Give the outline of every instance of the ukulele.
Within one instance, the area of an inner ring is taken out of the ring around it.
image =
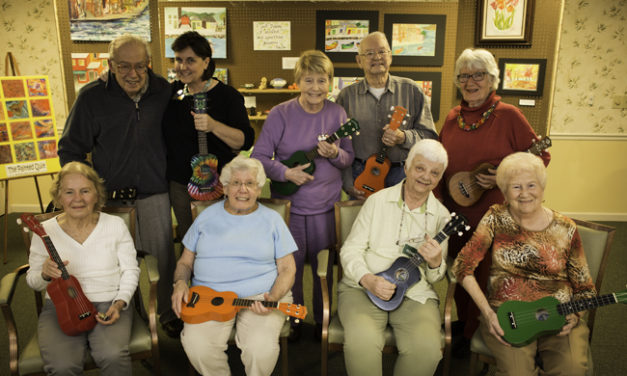
[[[363,172],[355,179],[354,184],[355,189],[363,192],[366,197],[384,188],[385,179],[388,174],[391,167],[391,161],[386,156],[388,147],[383,143],[378,153],[372,155],[366,160]],[[393,106],[390,110],[394,112],[390,115],[389,129],[394,130],[398,129],[400,125],[405,123],[405,119],[407,116],[407,109],[400,106]]]
[[[61,277],[53,279],[46,287],[48,293],[55,307],[59,324],[61,329],[66,335],[75,336],[83,332],[93,329],[97,322],[95,317],[98,313],[94,306],[85,295],[77,279],[68,273],[66,268],[51,240],[38,220],[31,214],[23,213],[17,221],[20,225],[23,223],[41,238],[52,260],[55,261],[62,273]],[[24,232],[29,232],[25,227]]]
[[[206,201],[207,200],[214,200],[222,196],[223,192],[223,187],[219,181],[218,168],[218,160],[216,156],[208,152],[207,139],[207,132],[202,131],[198,131],[198,141],[199,153],[193,156],[191,160],[192,175],[187,187],[189,195],[196,200]],[[193,109],[195,113],[207,114],[207,94],[203,92],[193,94]]]
[[[192,324],[196,324],[212,320],[222,322],[230,320],[236,315],[239,310],[249,308],[257,300],[241,299],[233,292],[218,292],[208,287],[199,285],[189,288],[190,295],[189,302],[182,305],[181,312],[181,318],[185,323]],[[307,309],[304,305],[264,301],[260,301],[264,307],[279,310],[285,314],[300,319],[304,319],[307,314]]]
[[[280,161],[289,168],[291,168],[309,163],[311,165],[302,171],[311,175],[313,175],[315,171],[315,166],[314,159],[319,156],[316,145],[316,147],[308,152],[302,151],[298,151],[292,154],[288,159]],[[334,133],[324,140],[330,144],[341,138],[349,136],[358,132],[360,128],[358,123],[355,119],[350,119],[345,123]],[[290,181],[281,182],[272,180],[271,183],[271,190],[284,196],[292,195],[299,190],[300,186]]]
[[[414,247],[406,244],[403,249],[403,253],[409,257],[401,256],[394,261],[390,268],[375,275],[385,278],[388,281],[396,285],[394,295],[388,300],[383,300],[367,290],[366,291],[369,298],[377,307],[385,311],[394,311],[401,303],[407,290],[416,283],[421,280],[421,273],[419,267],[425,260],[417,251]],[[438,234],[433,238],[440,244],[453,233],[457,232],[460,237],[465,229],[467,232],[471,227],[466,225],[467,220],[464,216],[451,213],[452,218]]]
[[[481,174],[489,174],[488,169],[492,169],[497,168],[493,165],[488,163],[482,163],[472,171],[461,171],[456,173],[448,179],[447,184],[448,190],[451,197],[455,202],[461,206],[466,207],[470,206],[477,202],[486,190],[477,183],[476,175]],[[546,149],[552,145],[551,139],[547,136],[538,141],[534,140],[531,146],[527,151],[539,156]]]
[[[545,297],[532,302],[512,301],[505,302],[496,310],[499,323],[504,332],[503,338],[509,343],[517,347],[526,345],[543,335],[559,333],[566,322],[566,315],[577,312],[617,303],[627,303],[627,289],[619,292],[562,303],[552,296]]]

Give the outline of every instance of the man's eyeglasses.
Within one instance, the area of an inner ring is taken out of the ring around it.
[[[116,63],[117,71],[120,75],[124,75],[129,74],[131,70],[135,70],[136,73],[141,74],[146,73],[146,72],[148,68],[147,64],[143,63],[138,64],[133,66],[133,65],[125,63],[121,63],[121,64]]]
[[[457,81],[460,83],[465,83],[472,77],[473,81],[478,82],[482,81],[485,77],[485,75],[489,72],[482,71],[480,72],[476,72],[472,74],[461,74],[457,75]]]
[[[369,51],[363,54],[360,54],[360,56],[363,56],[369,59],[373,59],[376,55],[377,57],[379,56],[384,57],[392,51],[389,50],[381,50],[377,51]]]
[[[252,190],[258,186],[257,182],[251,181],[241,182],[237,180],[236,180],[229,183],[228,186],[237,188],[238,189],[243,186],[244,187],[248,190]]]

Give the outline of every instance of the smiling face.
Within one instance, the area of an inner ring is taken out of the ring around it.
[[[360,49],[360,53],[356,56],[356,60],[359,66],[363,69],[368,80],[368,76],[375,76],[386,75],[389,71],[392,59],[388,42],[383,38],[376,35],[364,38],[361,42]],[[371,53],[372,57],[364,56]]]
[[[84,219],[93,213],[96,204],[98,200],[98,194],[95,186],[93,182],[81,174],[76,173],[72,173],[64,176],[60,185],[58,201],[67,215],[73,219]]]
[[[128,43],[118,48],[115,59],[110,66],[112,71],[115,75],[115,79],[122,89],[126,92],[129,97],[134,97],[141,91],[146,84],[148,75],[147,70],[148,61],[145,49],[141,44],[135,43]]]
[[[203,82],[202,76],[209,65],[210,59],[209,57],[203,59],[195,54],[191,47],[188,47],[175,53],[175,71],[179,80],[185,84],[194,85]]]
[[[324,101],[329,93],[330,81],[328,74],[324,73],[304,72],[301,76],[298,83],[301,93],[299,98],[299,102],[306,112],[315,113],[321,111],[324,105]]]
[[[538,210],[541,210],[544,190],[536,175],[533,171],[522,171],[512,176],[507,185],[507,189],[505,193],[505,199],[509,206],[510,210],[514,215],[519,217],[533,213]]]
[[[442,163],[432,161],[419,154],[413,159],[410,165],[405,165],[406,180],[405,185],[406,193],[413,195],[415,197],[424,197],[436,187],[442,176],[445,168]]]
[[[229,213],[238,215],[247,214],[253,211],[257,206],[257,199],[262,190],[258,185],[255,172],[248,169],[246,170],[233,170],[229,183],[226,186],[225,192],[227,197],[227,203],[226,208]]]
[[[464,83],[460,83],[460,89],[464,100],[468,103],[470,107],[479,107],[486,101],[492,89],[493,79],[491,75],[486,73],[481,81],[476,81],[471,77]],[[459,74],[464,74],[471,75],[477,72],[485,72],[485,69],[462,68]]]

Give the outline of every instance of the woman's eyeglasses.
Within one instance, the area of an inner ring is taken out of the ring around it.
[[[460,83],[465,83],[472,77],[473,81],[478,82],[482,81],[485,77],[485,75],[489,72],[482,71],[480,72],[476,72],[472,74],[461,74],[457,75],[457,81]]]

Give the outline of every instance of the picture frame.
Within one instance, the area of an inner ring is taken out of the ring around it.
[[[503,47],[511,46],[526,47],[531,47],[532,29],[535,4],[535,0],[506,0],[502,1],[494,0],[478,0],[478,6],[476,24],[475,45],[480,46]]]
[[[500,72],[500,78],[499,87],[496,92],[503,95],[538,96],[542,96],[545,76],[547,59],[519,59],[501,58],[498,63]]]
[[[332,11],[318,10],[316,13],[316,49],[324,51],[329,58],[334,62],[356,62],[355,58],[357,54],[357,50],[360,40],[371,32],[378,30],[378,11]]]
[[[427,96],[429,96],[431,100],[431,110],[434,122],[438,122],[440,113],[441,84],[442,72],[428,72],[406,71],[390,71],[391,75],[409,78],[417,82],[421,87]],[[430,92],[429,92],[424,88],[430,89]],[[427,85],[428,81],[432,84]]]
[[[384,32],[390,44],[394,65],[417,66],[442,66],[444,55],[444,43],[446,23],[446,15],[404,14],[384,14]]]

